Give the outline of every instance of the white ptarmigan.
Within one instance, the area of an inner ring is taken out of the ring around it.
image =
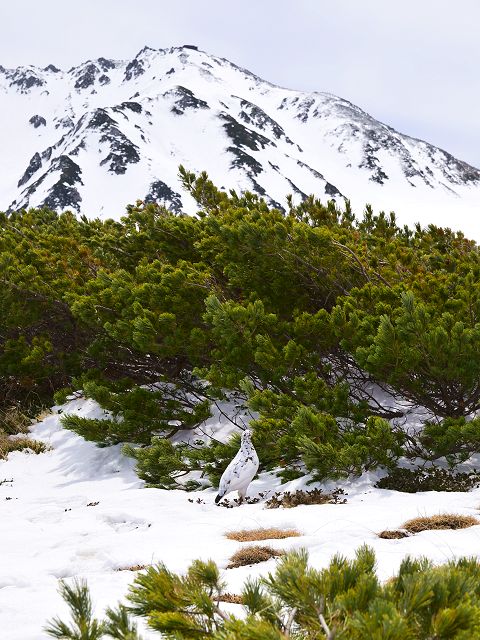
[[[228,493],[237,490],[241,504],[246,494],[247,488],[257,472],[259,465],[259,460],[256,452],[251,440],[251,433],[247,428],[243,433],[241,439],[241,447],[224,472],[220,480],[218,493],[215,499],[216,504]]]

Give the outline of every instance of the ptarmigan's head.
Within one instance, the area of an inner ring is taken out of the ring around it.
[[[249,429],[245,429],[242,434],[241,438],[241,442],[242,444],[251,443],[251,432]]]

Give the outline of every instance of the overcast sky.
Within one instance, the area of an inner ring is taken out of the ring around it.
[[[125,59],[132,58],[145,45],[161,48],[182,44],[196,44],[202,49],[230,60],[277,84],[305,91],[328,91],[350,100],[377,118],[402,132],[421,138],[446,149],[461,159],[480,167],[480,0],[474,0],[292,0],[41,0],[0,0],[0,64],[7,67],[29,64],[45,66],[51,62],[65,69],[98,56]]]

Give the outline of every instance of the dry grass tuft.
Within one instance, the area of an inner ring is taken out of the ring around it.
[[[416,533],[427,530],[452,529],[461,529],[466,528],[480,524],[478,520],[472,516],[467,516],[455,514],[440,514],[435,516],[425,517],[420,517],[412,519],[404,523],[403,528],[412,533]]]
[[[152,565],[142,564],[138,564],[136,565],[135,565],[117,568],[116,571],[129,571],[134,572],[141,571]]]
[[[384,539],[401,539],[409,536],[409,533],[407,531],[399,530],[386,530],[379,533],[377,537]]]
[[[0,460],[6,459],[9,453],[16,451],[30,450],[36,454],[42,453],[48,450],[49,448],[46,444],[28,437],[10,438],[0,431]]]
[[[40,422],[44,420],[51,415],[52,415],[52,411],[48,408],[45,408],[39,412],[35,417],[35,422]]]
[[[220,594],[219,601],[222,602],[234,604],[243,604],[243,600],[242,596],[236,594],[226,593],[221,595]]]
[[[2,432],[7,435],[15,435],[21,433],[28,433],[31,422],[30,418],[25,414],[16,406],[13,406],[0,410],[0,433]]]
[[[245,547],[236,552],[230,559],[230,563],[227,568],[233,568],[255,564],[263,562],[275,557],[282,556],[285,552],[282,550],[277,550],[267,546],[248,546],[250,547]]]
[[[32,438],[28,435],[31,419],[16,406],[12,406],[4,409],[0,409],[0,460],[5,460],[10,452],[18,451],[29,450],[36,454],[42,453],[51,447],[42,442]]]
[[[225,535],[226,538],[237,541],[242,542],[259,541],[273,539],[283,539],[291,537],[298,537],[302,534],[295,529],[264,528],[259,528],[257,529],[243,530],[227,532]]]

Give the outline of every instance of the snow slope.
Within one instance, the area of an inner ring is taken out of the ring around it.
[[[234,529],[269,526],[296,527],[303,533],[302,537],[270,542],[273,546],[285,549],[307,547],[313,566],[326,566],[333,554],[339,552],[351,557],[358,546],[364,543],[371,545],[377,553],[379,574],[384,580],[394,573],[405,555],[426,555],[438,563],[462,555],[479,555],[480,525],[465,530],[425,532],[402,540],[383,540],[375,536],[379,531],[400,526],[408,518],[445,512],[479,515],[480,489],[465,493],[430,493],[406,494],[373,488],[376,476],[368,474],[344,485],[348,501],[345,505],[300,506],[293,509],[265,509],[262,503],[227,509],[214,506],[215,488],[193,493],[145,489],[132,470],[132,461],[123,457],[118,447],[100,448],[61,428],[58,414],[54,413],[32,428],[33,435],[52,446],[45,454],[14,453],[0,464],[0,498],[2,514],[0,521],[0,626],[4,640],[47,640],[40,628],[54,615],[66,615],[66,608],[56,592],[59,578],[85,577],[91,587],[98,614],[124,596],[135,574],[126,568],[163,560],[174,571],[184,571],[194,558],[213,558],[222,567],[231,592],[238,592],[247,575],[259,575],[273,569],[275,560],[251,567],[225,570],[229,557],[243,544],[224,538],[224,532]],[[101,417],[102,411],[91,401],[76,398],[61,409],[89,417]],[[279,481],[268,474],[263,474],[250,485],[249,494],[279,490]],[[205,431],[223,437],[232,428],[227,419],[217,413],[205,426]],[[302,485],[300,480],[281,487],[291,489]],[[159,637],[146,630],[144,637],[148,640]]]
[[[427,143],[399,133],[344,99],[325,93],[305,93],[278,87],[227,61],[189,46],[156,50],[146,47],[131,61],[116,61],[100,58],[63,72],[52,65],[42,69],[31,66],[0,70],[0,175],[0,209],[11,210],[44,204],[59,210],[69,208],[91,217],[121,217],[127,204],[139,198],[162,203],[174,210],[195,211],[195,205],[183,192],[177,176],[179,163],[196,172],[206,170],[219,187],[256,191],[277,207],[286,207],[286,194],[293,194],[297,202],[311,193],[323,200],[350,198],[358,213],[368,201],[375,209],[396,210],[402,223],[450,225],[480,240],[480,171]]]

